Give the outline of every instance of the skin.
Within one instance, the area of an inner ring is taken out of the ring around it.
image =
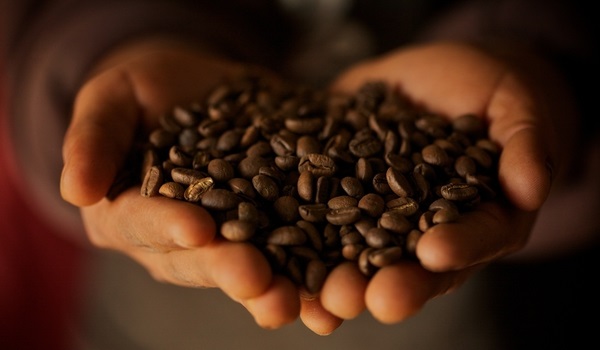
[[[566,92],[550,90],[556,79],[545,65],[501,53],[492,55],[474,47],[453,43],[440,43],[404,48],[373,60],[360,63],[343,74],[330,86],[333,91],[354,92],[367,80],[382,79],[399,88],[411,99],[428,110],[450,117],[476,112],[489,122],[491,138],[504,148],[498,174],[507,200],[484,204],[455,223],[437,225],[424,235],[416,248],[421,264],[404,262],[380,269],[369,282],[352,264],[343,264],[332,271],[319,296],[300,291],[287,279],[272,275],[266,260],[257,249],[247,244],[227,242],[216,237],[214,223],[206,211],[196,205],[164,198],[147,199],[139,196],[139,189],[128,190],[113,201],[103,198],[133,143],[135,130],[139,125],[148,130],[157,124],[156,118],[174,105],[187,103],[204,94],[222,78],[238,72],[241,66],[206,54],[206,50],[161,40],[151,40],[121,48],[101,61],[77,96],[71,123],[65,137],[63,149],[64,165],[61,188],[64,199],[80,207],[89,239],[97,247],[117,250],[137,261],[157,280],[182,286],[219,288],[249,311],[261,327],[275,329],[300,318],[309,329],[320,335],[330,334],[343,322],[367,311],[384,324],[398,323],[415,314],[431,299],[454,290],[486,264],[526,247],[537,210],[545,201],[553,180],[559,172],[563,155],[551,146],[556,128],[563,126],[557,116],[574,114],[565,100]]]

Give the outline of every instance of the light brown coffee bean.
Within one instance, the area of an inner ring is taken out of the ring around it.
[[[214,184],[213,179],[209,177],[205,177],[197,180],[191,183],[186,189],[184,193],[184,197],[186,201],[193,202],[198,202],[202,199],[205,194],[211,190]]]

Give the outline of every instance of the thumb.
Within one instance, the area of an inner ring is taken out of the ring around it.
[[[115,178],[118,171],[129,151],[133,142],[139,111],[133,89],[126,74],[116,72],[96,77],[83,87],[76,99],[71,123],[66,133],[63,145],[63,157],[64,165],[61,177],[60,189],[62,197],[67,201],[78,206],[84,206],[93,204],[102,199],[107,193]]]

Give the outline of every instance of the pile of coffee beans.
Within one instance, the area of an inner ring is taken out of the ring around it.
[[[421,235],[434,225],[451,222],[481,201],[495,198],[497,190],[497,162],[500,150],[487,136],[487,126],[482,118],[468,114],[451,119],[421,110],[413,105],[397,91],[381,81],[368,81],[353,95],[339,95],[299,85],[272,84],[253,75],[225,81],[199,102],[184,107],[178,106],[160,118],[160,127],[149,134],[143,157],[141,195],[148,197],[160,195],[201,205],[212,214],[221,236],[230,241],[252,243],[265,254],[275,273],[282,273],[313,294],[319,291],[329,271],[343,261],[354,261],[365,276],[371,276],[380,268],[403,259],[415,259],[415,248]]]

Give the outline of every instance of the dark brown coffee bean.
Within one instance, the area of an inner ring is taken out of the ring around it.
[[[451,183],[441,187],[441,195],[446,199],[454,201],[468,201],[474,199],[478,195],[478,191],[476,187],[472,185],[461,183]]]
[[[248,240],[253,237],[256,231],[256,223],[239,219],[235,220],[230,220],[223,222],[220,229],[221,235],[230,241],[237,242],[243,242]]]
[[[361,253],[366,247],[366,244],[356,243],[354,244],[347,244],[342,246],[342,255],[346,260],[353,261],[357,261]]]
[[[238,219],[252,223],[258,226],[259,222],[259,211],[255,205],[249,202],[241,202],[238,204],[237,215]]]
[[[459,176],[464,177],[475,174],[477,169],[477,166],[475,162],[470,156],[462,155],[457,158],[454,165],[455,170]]]
[[[291,155],[295,154],[296,149],[297,137],[295,135],[279,133],[272,136],[270,140],[270,145],[273,151],[276,155],[281,156]]]
[[[484,169],[490,169],[494,163],[492,158],[488,152],[481,148],[476,146],[470,146],[466,148],[465,153],[468,157],[469,156],[474,159],[476,163]]]
[[[176,142],[177,138],[177,134],[166,130],[161,128],[154,130],[149,136],[149,141],[155,148],[160,149],[170,147]]]
[[[277,228],[270,232],[267,238],[267,243],[272,244],[283,245],[287,246],[292,245],[302,245],[307,241],[307,237],[305,232],[300,228],[296,226],[282,226]]]
[[[382,142],[376,137],[371,135],[360,138],[356,138],[352,139],[349,143],[349,149],[352,154],[357,157],[361,158],[365,158],[373,156],[382,150],[383,146]]]
[[[388,184],[391,190],[397,195],[401,197],[411,197],[414,192],[412,187],[410,183],[406,177],[399,171],[392,167],[389,167],[386,172],[385,176]]]
[[[260,157],[256,156],[247,157],[242,160],[238,165],[238,172],[243,178],[250,179],[259,174],[260,168],[264,166],[271,166],[271,161],[267,158]]]
[[[405,248],[407,253],[413,255],[413,257],[416,253],[416,248],[419,240],[423,233],[420,230],[414,229],[408,233],[406,237]]]
[[[294,169],[297,169],[300,159],[299,157],[292,155],[288,155],[284,156],[276,156],[274,160],[275,163],[277,167],[283,171],[290,171]]]
[[[404,216],[407,217],[411,216],[418,212],[419,208],[419,204],[413,199],[409,197],[400,197],[395,199],[391,200],[386,203],[386,207],[390,210],[398,211],[400,213]]]
[[[195,182],[200,179],[207,177],[207,175],[201,171],[196,170],[189,168],[177,167],[172,169],[170,173],[172,179],[176,182],[187,186]]]
[[[459,214],[458,210],[446,209],[441,209],[437,211],[433,214],[432,220],[433,224],[449,223],[457,220],[460,214]]]
[[[436,144],[429,144],[422,149],[421,153],[424,161],[429,164],[444,167],[448,166],[451,163],[451,159],[443,148],[440,147]]]
[[[330,197],[330,184],[329,177],[324,176],[320,176],[317,180],[316,186],[316,190],[314,198],[314,202],[317,203],[327,203]]]
[[[181,149],[182,148],[177,145],[175,145],[170,148],[169,153],[169,160],[175,164],[176,165],[182,167],[189,167],[192,163],[192,157],[187,153]]]
[[[314,294],[318,293],[321,289],[323,285],[327,275],[327,269],[322,260],[314,259],[309,261],[306,267],[305,278],[305,284],[306,288],[309,293]]]
[[[203,207],[214,210],[223,211],[230,210],[236,208],[241,200],[236,194],[228,190],[224,189],[211,188],[202,195],[201,199],[201,203]]]
[[[275,200],[274,204],[274,208],[277,214],[282,221],[288,223],[297,221],[299,218],[299,214],[298,209],[300,204],[297,199],[291,196],[281,196]]]
[[[308,171],[303,171],[305,172],[301,172],[298,178],[297,187],[298,194],[300,197],[302,199],[309,202],[312,201],[315,191],[316,193],[315,186],[315,177],[312,172]]]
[[[326,215],[327,221],[335,225],[346,225],[351,224],[359,220],[361,216],[360,208],[356,207],[346,207],[342,208],[336,209],[331,209]]]
[[[382,248],[387,246],[393,243],[393,237],[386,229],[378,227],[374,227],[369,230],[364,237],[367,244],[371,247],[378,248]]]
[[[324,121],[322,117],[315,117],[313,118],[289,118],[285,120],[285,127],[289,130],[297,134],[316,134],[321,131],[324,125]]]
[[[419,218],[418,227],[421,232],[425,232],[430,228],[434,226],[433,219],[434,212],[430,211],[425,211]]]
[[[279,188],[276,182],[270,177],[262,174],[258,174],[252,178],[252,183],[256,191],[260,196],[269,201],[275,201],[279,196]]]
[[[301,173],[305,171],[309,171],[310,172],[317,177],[324,176],[333,176],[337,169],[337,167],[333,159],[325,155],[321,154],[316,154],[312,153],[301,157],[298,167],[298,171]]]
[[[217,150],[225,152],[229,152],[231,151],[240,145],[241,138],[244,134],[245,130],[239,129],[231,129],[233,130],[228,130],[222,133],[220,137],[218,137],[217,142],[215,146]]]
[[[207,167],[211,159],[210,153],[205,151],[199,151],[195,153],[195,154],[192,161],[192,168],[196,170],[205,169],[203,168]]]
[[[473,114],[465,114],[460,116],[452,121],[452,125],[453,129],[462,133],[478,137],[482,136],[485,132],[485,123],[483,119]]]
[[[346,195],[342,196],[337,196],[330,199],[327,203],[328,207],[331,209],[338,209],[348,207],[355,207],[358,205],[358,201],[356,198]]]
[[[315,251],[320,252],[323,250],[324,240],[320,232],[315,225],[307,221],[303,220],[296,221],[297,226],[303,230],[306,234],[308,241]]]
[[[374,266],[378,268],[385,267],[400,261],[403,256],[403,251],[401,247],[397,246],[392,246],[390,247],[386,247],[373,250],[368,256],[369,263]]]
[[[185,189],[180,183],[174,182],[170,181],[172,182],[167,182],[161,185],[159,189],[159,193],[164,196],[169,198],[180,199],[184,199],[184,195]]]
[[[340,182],[340,185],[344,191],[347,195],[356,198],[361,198],[364,194],[364,189],[362,184],[357,178],[353,177],[343,177]]]
[[[385,202],[383,198],[379,195],[375,193],[367,193],[360,199],[358,203],[358,207],[364,212],[371,217],[376,218],[380,217],[383,212],[384,212],[385,208]]]
[[[304,135],[299,137],[297,141],[296,148],[296,154],[299,158],[309,154],[313,153],[317,154],[321,152],[321,147],[319,142],[317,138],[311,135]]]
[[[359,269],[364,275],[369,277],[373,275],[374,275],[377,270],[375,266],[371,264],[369,257],[370,254],[376,250],[377,249],[370,247],[366,247],[368,248],[363,249],[360,254],[358,260],[358,265]]]
[[[383,213],[379,219],[378,223],[380,227],[392,232],[400,234],[404,234],[408,233],[413,226],[409,220],[405,216],[400,213],[393,210],[391,210]]]
[[[263,250],[263,252],[271,264],[275,271],[279,271],[283,270],[287,261],[287,255],[284,248],[280,245],[276,244],[266,244]]]
[[[255,198],[256,194],[254,187],[250,181],[244,178],[233,178],[228,181],[229,189],[233,192],[247,198]]]
[[[329,208],[327,208],[326,204],[320,203],[322,204],[310,204],[300,205],[299,210],[300,216],[305,220],[314,223],[322,222],[326,221],[326,216],[329,211]]]
[[[382,172],[374,175],[372,181],[372,186],[374,190],[378,193],[383,195],[388,194],[393,192],[388,181],[386,177],[386,173]]]

